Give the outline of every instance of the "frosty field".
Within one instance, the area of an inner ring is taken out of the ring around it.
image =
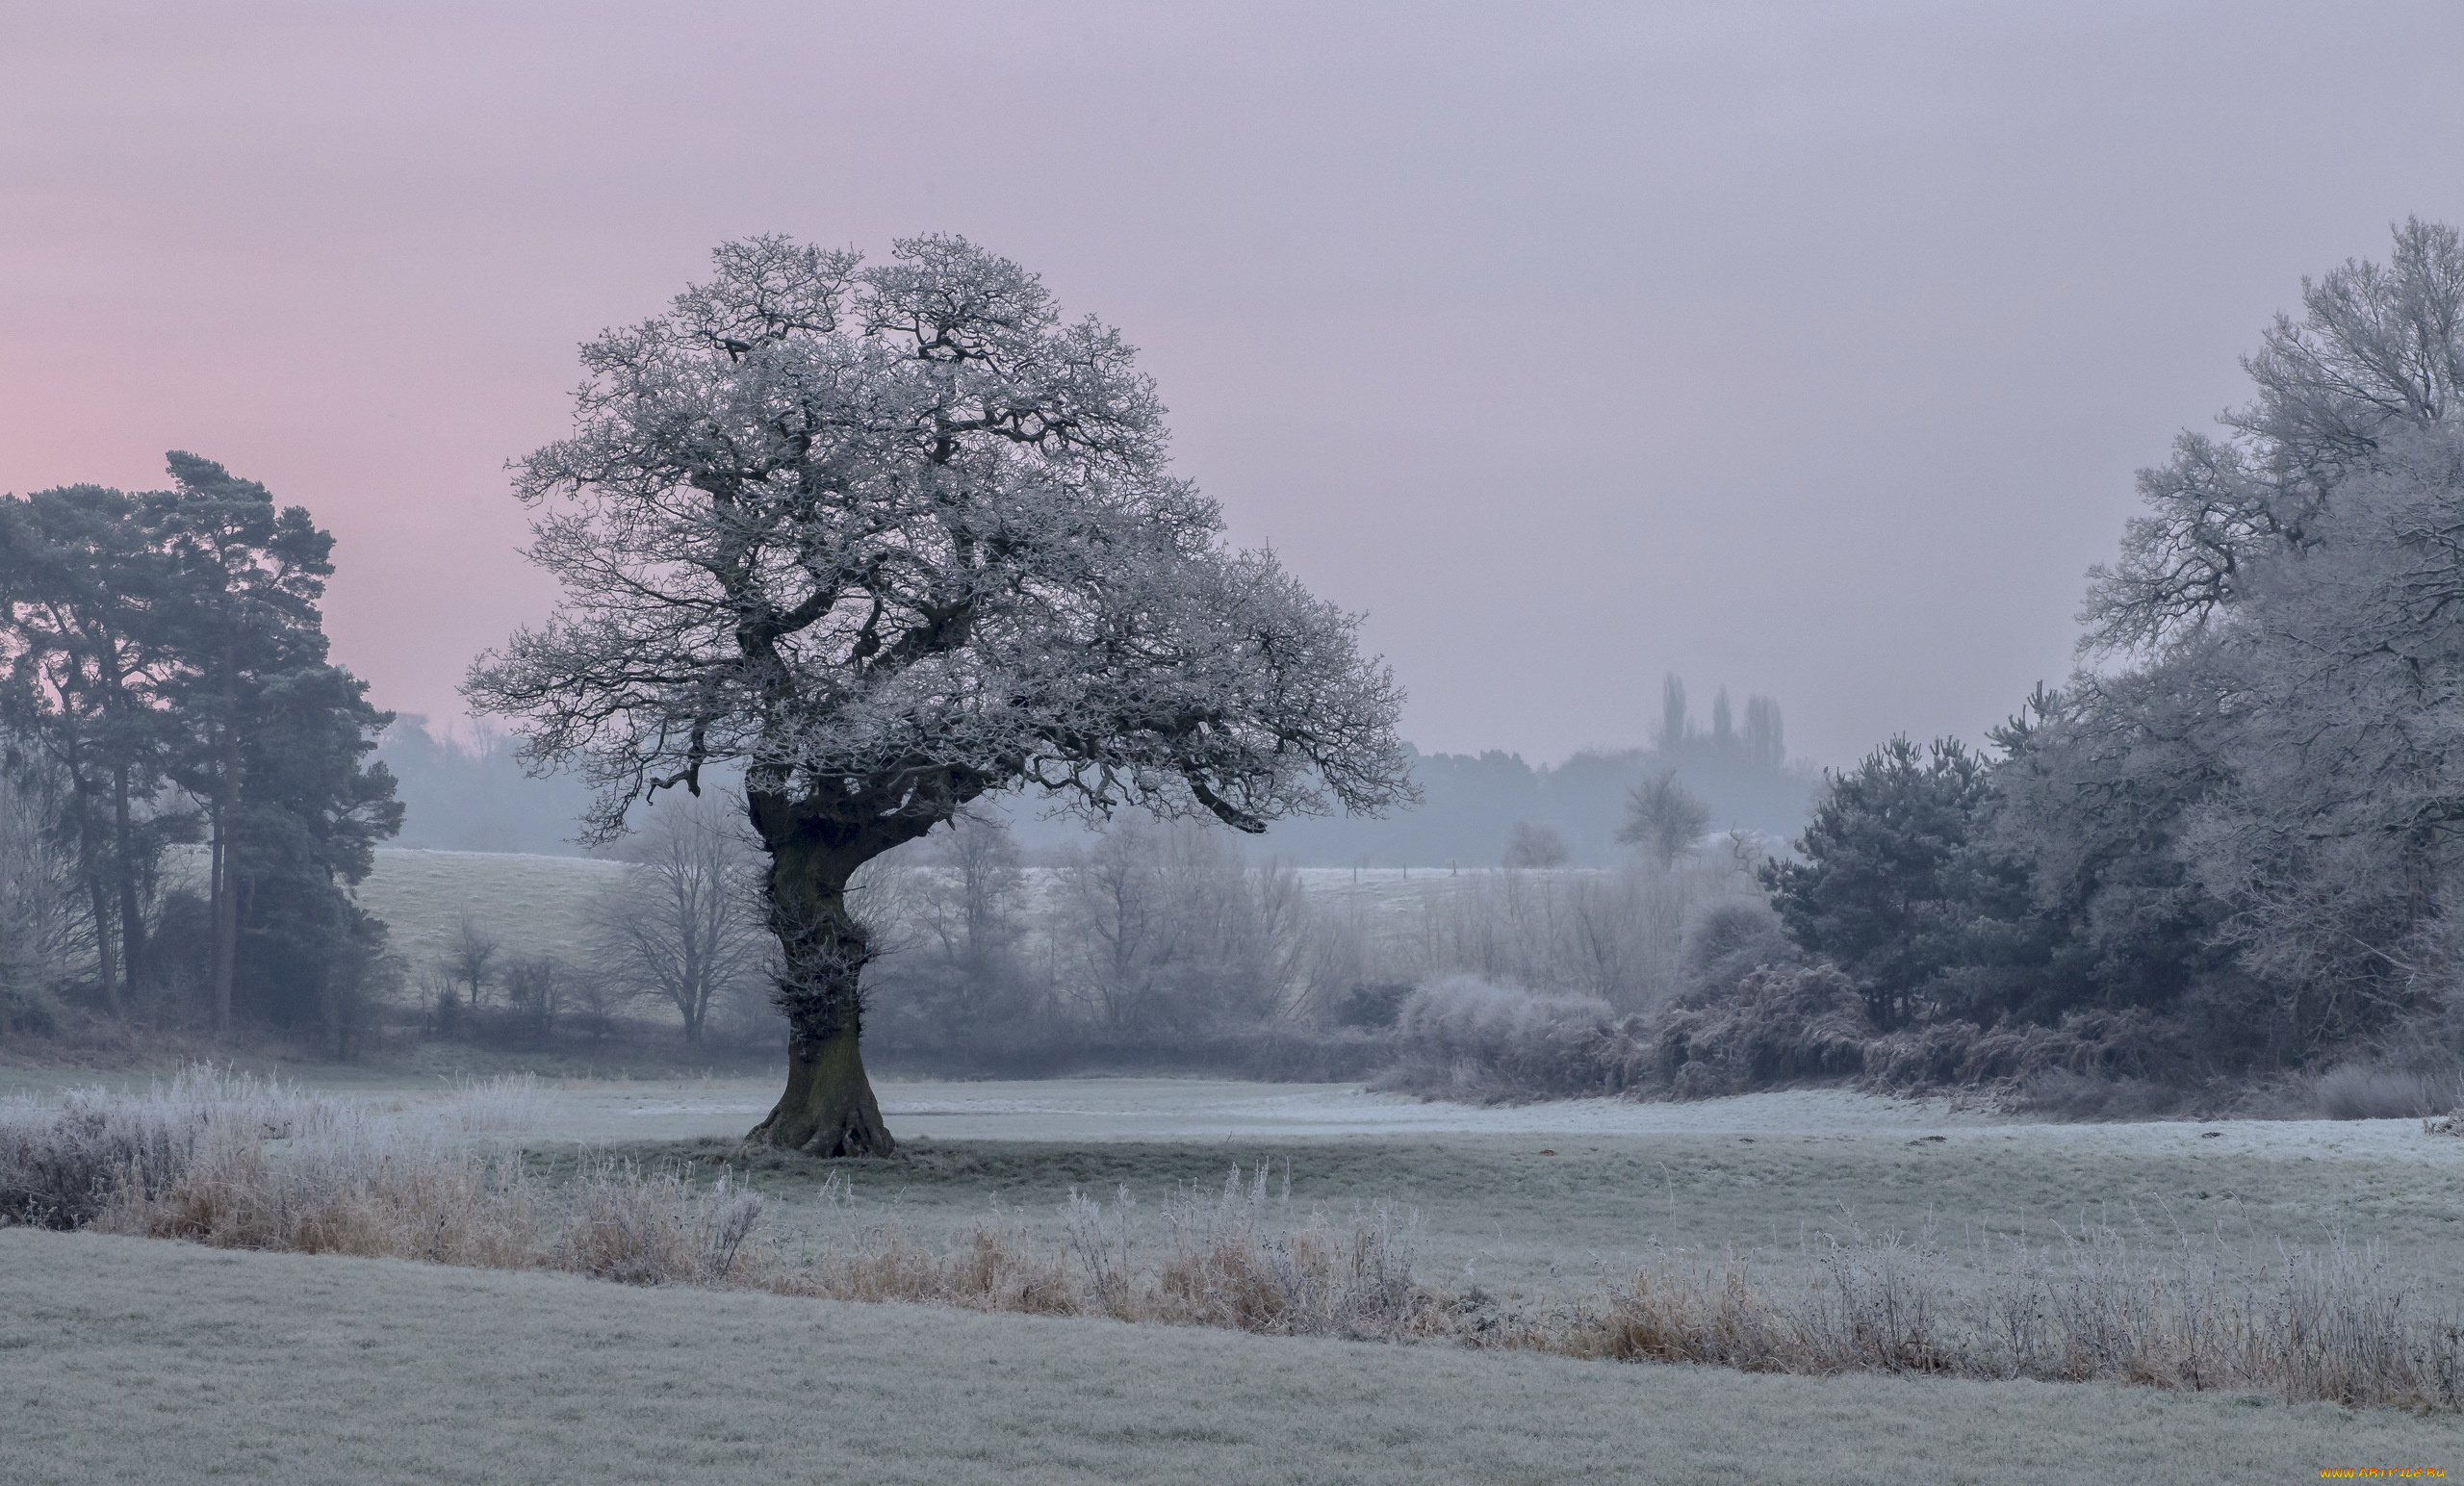
[[[218,1252],[177,1243],[0,1232],[0,1482],[184,1479],[823,1480],[1691,1480],[1716,1475],[1835,1481],[2269,1480],[2348,1465],[2464,1467],[2464,1424],[2451,1419],[2095,1385],[1794,1377],[889,1306],[869,1306],[331,1257]],[[1427,1282],[1543,1301],[1660,1250],[1731,1250],[1770,1263],[1827,1234],[1899,1232],[1959,1256],[1987,1236],[2083,1225],[2220,1234],[2251,1253],[2344,1239],[2371,1246],[2429,1308],[2464,1312],[2464,1141],[2424,1136],[2417,1122],[2049,1125],[1819,1089],[1674,1106],[1584,1101],[1492,1111],[1415,1102],[1348,1088],[1183,1079],[1083,1079],[1014,1084],[884,1081],[883,1105],[909,1151],[897,1162],[824,1164],[734,1146],[770,1094],[766,1079],[542,1086],[468,1138],[521,1145],[545,1174],[608,1156],[749,1173],[785,1247],[883,1221],[938,1243],[995,1210],[1057,1242],[1068,1191],[1132,1192],[1150,1213],[1180,1190],[1219,1185],[1233,1163],[1271,1162],[1298,1209],[1388,1202],[1418,1215]],[[338,1073],[311,1081],[415,1118],[474,1122],[451,1089]],[[0,1092],[58,1087],[23,1076]]]
[[[221,1252],[167,1243],[9,1230],[0,1246],[0,1481],[44,1486],[96,1482],[880,1482],[883,1486],[1085,1482],[1690,1482],[1716,1479],[1862,1483],[2315,1480],[2321,1467],[2464,1465],[2464,1432],[2448,1421],[2115,1387],[1768,1376],[937,1310],[606,1285],[560,1275],[453,1269],[389,1261]]]
[[[891,1163],[823,1163],[737,1145],[777,1093],[771,1077],[543,1083],[507,1129],[472,1138],[520,1145],[551,1168],[609,1157],[742,1172],[772,1201],[774,1233],[888,1221],[932,1240],[962,1232],[998,1203],[1020,1224],[1053,1230],[1072,1189],[1109,1199],[1124,1187],[1150,1212],[1185,1187],[1219,1187],[1231,1167],[1268,1162],[1297,1211],[1320,1206],[1338,1217],[1379,1201],[1419,1217],[1424,1271],[1432,1283],[1537,1294],[1671,1249],[1775,1260],[1831,1237],[1897,1235],[1937,1246],[1951,1263],[1984,1241],[2106,1227],[2159,1244],[2183,1234],[2219,1238],[2253,1253],[2344,1243],[2368,1249],[2424,1303],[2464,1315],[2464,1140],[2425,1135],[2419,1120],[2050,1123],[1835,1089],[1801,1089],[1673,1105],[1585,1099],[1491,1110],[1368,1092],[1352,1085],[1276,1085],[1203,1078],[1091,1078],[1013,1082],[881,1079],[881,1105],[906,1154]],[[336,1068],[310,1072],[306,1084],[387,1106],[452,1111],[449,1085]],[[46,1094],[87,1076],[0,1069],[0,1093]]]
[[[1356,1087],[1126,1079],[967,1084],[884,1082],[884,1109],[915,1159],[852,1170],[858,1217],[890,1212],[922,1230],[969,1224],[994,1197],[1030,1218],[1055,1213],[1072,1186],[1105,1196],[1124,1185],[1149,1205],[1181,1183],[1219,1184],[1231,1164],[1269,1161],[1291,1175],[1294,1203],[1341,1213],[1381,1199],[1421,1215],[1426,1269],[1434,1280],[1530,1294],[1666,1248],[1781,1257],[1825,1235],[1897,1233],[1936,1243],[1952,1258],[1986,1239],[2109,1226],[2156,1243],[2181,1233],[2220,1236],[2245,1249],[2317,1248],[2336,1238],[2371,1246],[2426,1300],[2464,1311],[2464,1140],[2425,1136],[2417,1120],[2050,1125],[1835,1090],[1801,1090],[1676,1105],[1597,1100],[1488,1110],[1361,1092]],[[732,1141],[767,1107],[767,1084],[746,1081],[667,1090],[578,1089],[559,1093],[537,1130],[654,1159],[685,1143],[708,1159],[736,1160]],[[849,1220],[799,1206],[819,1164],[756,1157],[756,1180],[782,1201],[782,1223]]]

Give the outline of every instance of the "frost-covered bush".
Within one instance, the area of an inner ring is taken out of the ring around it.
[[[1673,1009],[1651,1026],[1654,1069],[1673,1095],[1682,1098],[1709,1097],[1774,1084],[1858,1074],[1865,1068],[1865,1045],[1873,1035],[1864,998],[1847,976],[1828,965],[1762,968],[1746,976],[1732,994],[1700,1005]]]
[[[1605,1000],[1572,996],[1546,996],[1467,975],[1449,976],[1418,990],[1404,1002],[1395,1032],[1396,1064],[1377,1081],[1377,1088],[1483,1103],[1620,1093],[1631,1086],[1644,1067],[1631,1018],[1621,1022]]]
[[[380,1158],[395,1149],[362,1105],[200,1063],[141,1090],[74,1089],[48,1103],[28,1099],[0,1102],[0,1221],[70,1229],[172,1202],[182,1193],[213,1189],[223,1195],[207,1205],[230,1210],[228,1173],[233,1164],[265,1166],[263,1148],[271,1141],[322,1154],[341,1149],[354,1163],[374,1149]],[[500,1080],[460,1089],[501,1103],[512,1081]],[[311,1163],[295,1155],[282,1165],[294,1177]]]
[[[0,1223],[71,1229],[89,1222],[128,1188],[156,1192],[188,1171],[208,1130],[195,1112],[162,1100],[127,1100],[80,1090],[66,1095],[55,1112],[22,1104],[0,1113]]]
[[[1958,1020],[1899,1031],[1875,1040],[1867,1047],[1865,1072],[1880,1087],[1901,1089],[1966,1086],[2044,1084],[2066,1088],[2069,1081],[2159,1082],[2178,1076],[2187,1065],[2189,1053],[2179,1027],[2139,1008],[2071,1012],[2057,1026],[2011,1022],[1988,1028]]]
[[[1686,914],[1681,952],[1683,983],[1686,995],[1700,997],[1731,992],[1749,975],[1767,966],[1792,964],[1802,958],[1767,900],[1757,896],[1739,895],[1702,902]]]

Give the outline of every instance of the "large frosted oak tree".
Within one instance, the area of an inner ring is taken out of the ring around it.
[[[776,996],[790,1024],[788,1085],[754,1138],[820,1155],[886,1154],[892,1149],[859,1056],[866,937],[846,898],[856,869],[991,792],[1020,787],[1094,815],[1124,807],[1212,817],[1245,832],[1291,813],[1379,809],[1410,794],[1391,673],[1357,650],[1354,619],[1311,596],[1267,553],[1226,549],[1217,507],[1167,469],[1164,410],[1117,332],[1091,320],[1066,321],[1033,274],[961,239],[902,241],[885,265],[765,237],[721,246],[714,275],[658,317],[589,343],[573,436],[517,462],[516,493],[538,511],[530,553],[564,588],[557,614],[475,664],[466,687],[475,705],[517,719],[531,762],[579,767],[601,789],[588,829],[602,839],[622,832],[629,807],[723,764],[742,767],[750,822],[768,855],[767,910],[780,948]]]

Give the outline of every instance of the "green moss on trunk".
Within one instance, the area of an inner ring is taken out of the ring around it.
[[[790,1063],[785,1092],[765,1119],[747,1139],[827,1158],[889,1156],[896,1144],[885,1126],[861,1061],[859,1031],[853,1026],[814,1043],[791,1034],[789,1044]]]

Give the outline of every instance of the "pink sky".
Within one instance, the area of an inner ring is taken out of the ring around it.
[[[1164,387],[1185,469],[1324,595],[1358,609],[1414,695],[1405,732],[1427,749],[1517,748],[1535,759],[1646,736],[1661,672],[1781,698],[1799,751],[1836,762],[1894,730],[1977,732],[2066,665],[2082,569],[2107,553],[2132,506],[2131,471],[2242,393],[2236,360],[2306,273],[2382,249],[2392,218],[2462,218],[2464,11],[2451,5],[0,5],[0,489],[159,482],[163,449],[193,448],[311,508],[342,540],[328,627],[380,705],[447,716],[473,653],[547,611],[501,466],[561,431],[578,340],[659,308],[723,237],[773,230],[877,250],[911,231],[957,230],[1040,271],[1068,305],[1121,324]]]

